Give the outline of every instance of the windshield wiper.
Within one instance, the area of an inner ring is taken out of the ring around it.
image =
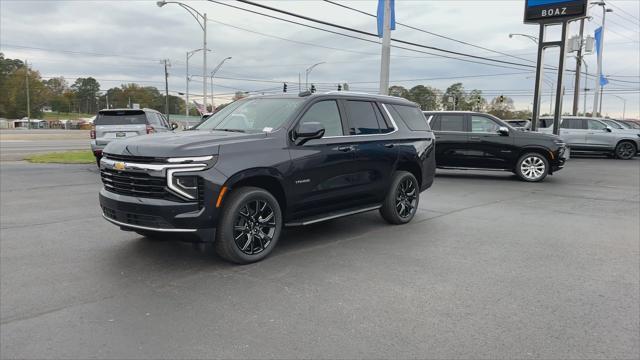
[[[218,131],[235,132],[241,133],[245,133],[247,131],[240,129],[232,129],[220,128],[216,128],[212,130]]]

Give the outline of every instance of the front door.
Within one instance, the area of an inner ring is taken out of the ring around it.
[[[608,148],[613,148],[616,143],[616,136],[612,133],[610,128],[608,128],[606,124],[597,120],[591,119],[587,120],[588,125],[588,129],[586,135],[586,141],[589,147],[595,149],[599,148],[603,149]]]
[[[352,201],[355,196],[353,192],[354,186],[353,181],[355,173],[353,166],[355,158],[356,144],[351,137],[345,135],[342,118],[342,114],[336,100],[325,100],[314,103],[310,106],[298,122],[298,125],[307,122],[319,122],[325,127],[325,134],[323,138],[309,141],[302,145],[292,144],[289,149],[292,162],[288,185],[292,195],[288,209],[288,214],[291,219],[307,218],[320,213],[325,213],[344,207],[346,202]]]
[[[518,154],[513,144],[514,140],[507,134],[501,134],[497,132],[501,125],[487,116],[475,115],[469,116],[469,127],[468,148],[466,152],[465,166],[473,168],[506,169],[511,168]]]

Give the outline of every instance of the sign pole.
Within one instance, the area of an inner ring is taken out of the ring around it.
[[[564,90],[563,80],[564,74],[564,67],[566,54],[565,53],[567,35],[568,21],[562,21],[562,31],[561,40],[559,45],[560,49],[558,71],[556,85],[556,100],[554,117],[553,134],[559,135],[560,123],[562,116],[562,110]]]
[[[542,84],[543,70],[542,66],[544,59],[544,46],[543,46],[545,34],[545,24],[539,24],[539,29],[537,61],[536,73],[535,77],[534,98],[532,118],[531,131],[537,131],[540,114],[540,97],[542,89]]]

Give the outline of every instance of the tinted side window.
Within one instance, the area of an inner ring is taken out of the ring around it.
[[[409,129],[416,131],[426,131],[430,130],[426,119],[424,115],[418,108],[410,106],[398,105],[392,105],[392,106],[400,116]]]
[[[598,121],[594,120],[588,120],[588,129],[591,130],[604,130],[606,126],[602,123]]]
[[[441,130],[441,121],[439,116],[435,115],[431,115],[432,116],[431,118],[430,125],[431,129],[437,131]],[[425,115],[428,117],[431,116],[429,115]]]
[[[346,111],[349,119],[350,131],[350,135],[380,134],[380,130],[375,112],[374,111],[374,103],[363,101],[345,101]]]
[[[538,127],[541,128],[547,128],[552,126],[554,121],[553,119],[544,118],[540,118],[542,119],[539,119],[539,123]]]
[[[481,116],[471,116],[471,131],[479,133],[493,133],[497,132],[499,125],[495,122],[487,117]]]
[[[310,109],[304,114],[299,123],[310,122],[319,122],[325,127],[325,133],[324,137],[331,136],[339,136],[343,135],[343,130],[340,115],[336,101],[332,100],[328,100],[324,101],[321,101],[312,105]]]
[[[561,124],[561,128],[568,129],[583,129],[582,124],[582,120],[578,119],[563,119]]]
[[[464,115],[440,115],[440,123],[441,131],[457,131],[461,132],[464,131]]]

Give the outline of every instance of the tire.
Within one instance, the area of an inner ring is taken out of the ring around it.
[[[218,255],[228,261],[239,264],[247,264],[259,261],[267,257],[276,245],[281,233],[283,222],[282,213],[278,202],[274,196],[266,190],[255,187],[241,187],[232,192],[226,200],[218,225],[216,235],[215,248]]]
[[[389,189],[382,206],[379,211],[384,220],[391,224],[396,225],[406,224],[412,220],[418,208],[420,195],[419,186],[418,182],[414,175],[409,172],[402,171],[395,172]]]
[[[636,155],[637,151],[636,145],[629,141],[620,141],[616,146],[614,153],[616,158],[624,160],[628,160],[633,158]]]
[[[539,182],[545,179],[549,172],[549,163],[545,156],[539,153],[532,152],[526,153],[520,157],[516,164],[515,173],[521,180],[529,182]]]

